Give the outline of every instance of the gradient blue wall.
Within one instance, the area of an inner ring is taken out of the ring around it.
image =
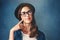
[[[21,3],[23,2],[27,2],[30,3],[35,6],[36,10],[35,14],[36,13],[35,15],[36,21],[36,22],[39,28],[40,31],[41,29],[42,33],[43,31],[45,35],[47,40],[60,40],[60,23],[59,25],[60,21],[60,1],[58,0],[0,0],[0,40],[8,40],[9,35],[9,31],[14,25],[18,23],[18,20],[15,18],[14,13],[15,8]]]

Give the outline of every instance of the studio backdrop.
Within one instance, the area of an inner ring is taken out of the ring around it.
[[[60,1],[58,0],[0,0],[0,40],[8,40],[9,36],[9,32],[12,27],[18,23],[18,21],[15,17],[14,12],[17,6],[21,3],[28,3],[32,4],[35,8],[36,12],[35,10],[35,19],[38,26],[39,30],[41,30],[45,35],[46,40],[60,40],[60,23],[59,25],[60,21]]]

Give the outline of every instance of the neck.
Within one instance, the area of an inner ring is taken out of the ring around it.
[[[29,32],[27,34],[30,34],[31,23],[23,23],[24,26],[24,29],[22,30]],[[25,30],[24,29],[25,29]]]

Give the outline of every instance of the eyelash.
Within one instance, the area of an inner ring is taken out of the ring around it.
[[[27,12],[22,12],[21,14],[23,15],[27,13],[28,13],[28,14],[32,12],[33,11],[29,11]]]

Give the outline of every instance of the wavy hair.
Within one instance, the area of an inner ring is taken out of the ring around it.
[[[38,28],[36,24],[34,16],[35,10],[34,6],[28,3],[20,3],[22,4],[18,5],[15,11],[15,17],[20,21],[21,20],[21,16],[20,13],[22,9],[23,7],[27,6],[32,12],[32,23],[31,21],[32,27],[30,28],[30,32],[31,32],[29,37],[34,37],[38,35]],[[20,12],[18,12],[19,10]]]

